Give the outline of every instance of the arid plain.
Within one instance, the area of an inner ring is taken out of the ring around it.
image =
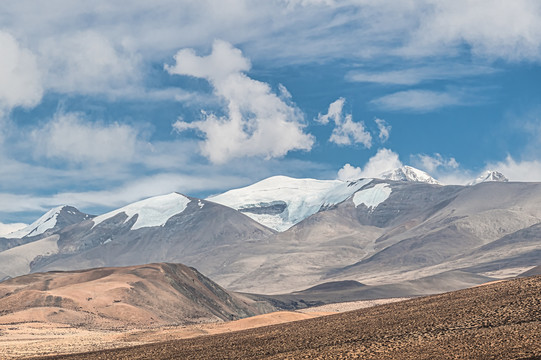
[[[179,329],[165,329],[162,333],[146,334],[140,333],[131,340],[148,341],[165,340],[161,342],[131,347],[80,354],[48,357],[52,359],[318,359],[473,359],[541,359],[541,276],[532,276],[525,278],[503,281],[449,293],[413,299],[332,315],[303,320],[303,316],[296,313],[282,313],[284,321],[302,320],[238,331],[236,327],[226,324],[201,327],[201,333],[213,333],[213,329],[222,328],[223,333],[180,340],[170,340],[175,337],[194,336],[198,334],[183,334]],[[116,337],[117,346],[130,345]],[[255,324],[255,319],[240,320]],[[109,337],[110,344],[116,341]]]

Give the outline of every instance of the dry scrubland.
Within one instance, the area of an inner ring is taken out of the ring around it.
[[[17,359],[49,355],[77,353],[131,346],[224,333],[301,320],[327,315],[398,301],[405,299],[382,299],[332,304],[295,311],[281,311],[223,323],[203,324],[184,326],[166,326],[150,328],[139,328],[128,330],[117,330],[91,329],[56,323],[20,322],[13,324],[0,324],[0,349],[1,359]]]
[[[426,297],[301,321],[229,333],[91,353],[52,357],[51,359],[307,359],[346,359],[350,358],[381,359],[541,359],[541,276],[531,277],[501,282],[445,294]]]

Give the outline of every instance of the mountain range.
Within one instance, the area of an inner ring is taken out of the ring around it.
[[[396,286],[401,289],[417,287],[420,293],[429,293],[440,278],[452,285],[449,290],[516,275],[540,264],[541,252],[541,184],[508,182],[493,172],[472,186],[444,186],[422,171],[404,166],[377,179],[361,179],[354,181],[296,179],[280,176],[269,178],[247,187],[233,190],[203,200],[176,193],[146,199],[96,217],[82,213],[69,206],[53,209],[30,226],[0,241],[0,279],[41,271],[82,269],[104,266],[125,266],[159,262],[178,262],[193,266],[225,288],[237,291],[265,294],[286,294],[329,282],[357,281],[364,286]],[[400,296],[400,291],[393,291],[392,296]]]

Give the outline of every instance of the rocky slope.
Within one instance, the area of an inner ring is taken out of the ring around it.
[[[246,246],[230,259],[231,266],[243,270],[244,275],[235,278],[223,276],[216,278],[229,288],[240,291],[274,294],[296,291],[328,281],[355,280],[368,285],[396,284],[456,270],[478,275],[503,278],[516,275],[540,263],[541,249],[541,184],[487,182],[476,186],[443,186],[420,183],[373,180],[342,203],[323,209],[286,231],[274,235],[267,241],[255,246]]]
[[[532,277],[502,282],[455,292],[388,304],[335,315],[225,334],[99,352],[55,357],[55,359],[157,359],[188,358],[209,359],[359,359],[541,359],[541,316],[540,307],[541,277]]]

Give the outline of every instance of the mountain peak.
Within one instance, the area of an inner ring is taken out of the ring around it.
[[[423,171],[410,166],[405,165],[399,168],[385,172],[379,175],[378,178],[386,180],[402,181],[415,182],[423,182],[431,184],[441,185],[442,184],[427,173]]]
[[[491,170],[487,170],[482,173],[475,179],[467,184],[471,186],[474,185],[484,182],[508,182],[509,180],[501,173],[497,171]]]
[[[20,230],[8,234],[7,237],[12,238],[16,238],[31,237],[41,235],[50,230],[66,226],[90,218],[90,216],[82,213],[77,209],[71,206],[63,205],[51,209],[31,224]]]

